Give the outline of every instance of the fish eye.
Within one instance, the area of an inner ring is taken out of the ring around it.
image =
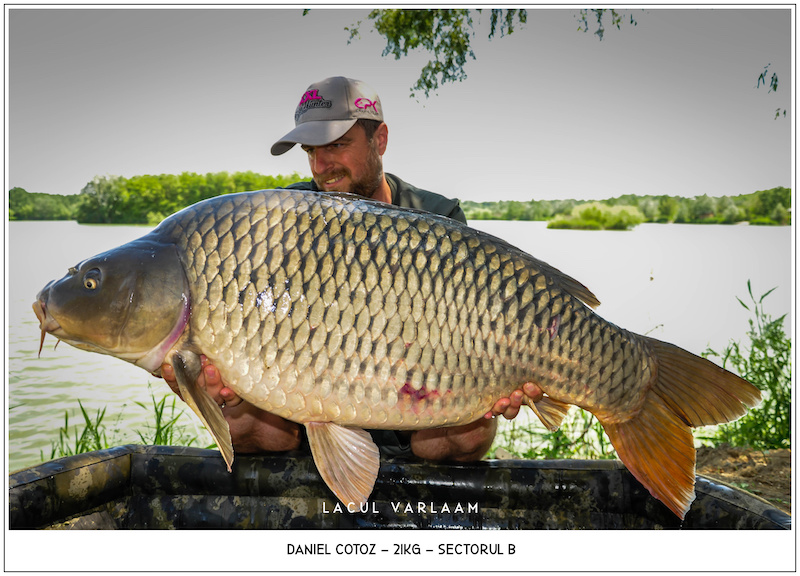
[[[83,286],[88,290],[94,290],[99,287],[100,279],[100,269],[94,268],[87,272],[84,276],[83,281]]]

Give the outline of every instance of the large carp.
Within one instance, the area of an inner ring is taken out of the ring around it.
[[[570,404],[596,415],[625,465],[648,490],[682,518],[694,499],[695,452],[691,427],[731,421],[759,402],[761,393],[751,384],[709,362],[672,345],[626,331],[602,319],[586,307],[600,304],[584,285],[505,242],[447,218],[347,195],[283,190],[270,190],[214,197],[177,212],[144,237],[84,261],[42,289],[33,306],[43,330],[79,348],[116,356],[157,374],[163,361],[172,363],[183,398],[212,433],[230,469],[233,458],[229,429],[217,403],[194,384],[200,370],[199,354],[207,355],[236,394],[258,407],[305,426],[316,466],[329,487],[343,503],[367,501],[379,470],[379,451],[363,428],[409,430],[466,424],[481,418],[495,403],[529,380],[538,384],[547,396],[531,406],[550,429],[557,427]]]

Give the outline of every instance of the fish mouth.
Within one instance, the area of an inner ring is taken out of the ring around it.
[[[38,354],[40,356],[45,338],[46,334],[48,333],[52,334],[58,338],[58,333],[63,332],[59,323],[48,311],[46,303],[43,299],[39,299],[33,303],[33,310],[37,317],[40,323],[41,334],[40,343]]]

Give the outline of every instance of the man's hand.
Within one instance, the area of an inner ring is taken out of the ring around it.
[[[211,364],[205,356],[201,356],[203,368],[197,380],[197,386],[205,390],[222,408],[224,417],[228,423],[234,450],[240,453],[252,453],[266,451],[276,452],[297,449],[300,445],[300,425],[259,409],[243,400],[224,384],[217,368]],[[162,376],[173,391],[180,396],[179,390],[172,366],[165,363],[162,367]]]
[[[521,388],[514,391],[510,394],[508,398],[502,398],[496,401],[491,411],[487,412],[483,418],[490,419],[502,414],[507,420],[511,420],[517,416],[521,407],[523,401],[526,395],[535,402],[540,401],[543,397],[543,392],[539,386],[531,382],[526,382]]]
[[[497,430],[497,421],[494,417],[502,414],[508,420],[516,418],[526,395],[535,402],[542,399],[543,392],[538,385],[528,382],[505,398],[498,400],[484,418],[466,425],[415,431],[411,435],[411,450],[416,456],[431,460],[446,460],[468,462],[480,460],[490,448]]]

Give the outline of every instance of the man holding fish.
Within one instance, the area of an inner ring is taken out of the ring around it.
[[[283,154],[297,144],[307,153],[313,180],[288,186],[295,189],[351,193],[399,206],[418,209],[448,217],[466,223],[466,218],[457,201],[412,186],[393,175],[384,173],[381,160],[388,144],[388,127],[383,121],[382,105],[376,92],[363,82],[342,77],[332,77],[313,84],[305,91],[295,112],[296,127],[271,147],[272,155]],[[431,460],[472,461],[481,459],[491,446],[498,424],[493,417],[501,414],[508,419],[515,418],[525,397],[535,402],[542,398],[542,390],[534,383],[526,383],[522,388],[497,401],[484,418],[467,425],[402,432],[388,431],[372,431],[373,438],[386,455],[396,455],[410,452],[419,457]],[[196,385],[206,390],[223,409],[223,414],[230,428],[233,446],[238,453],[297,450],[303,443],[303,426],[262,410],[243,400],[223,382],[218,370],[203,357],[203,369]],[[175,393],[179,392],[172,365],[163,364],[162,375]]]
[[[677,516],[684,519],[695,497],[695,452],[692,428],[733,421],[761,402],[761,392],[749,382],[703,358],[671,344],[625,330],[592,312],[600,300],[582,283],[508,243],[445,215],[458,215],[457,203],[416,189],[383,172],[380,159],[388,138],[376,95],[348,79],[333,79],[309,88],[297,109],[296,128],[271,149],[278,154],[301,141],[308,155],[315,182],[295,185],[293,189],[253,191],[210,198],[175,213],[142,237],[78,263],[38,292],[33,308],[42,331],[81,349],[116,356],[157,375],[161,370],[214,437],[230,472],[235,451],[289,450],[304,445],[304,433],[320,476],[344,505],[367,503],[380,470],[380,456],[406,450],[427,459],[476,460],[489,448],[496,428],[492,415],[515,415],[523,399],[549,430],[557,429],[572,404],[595,415],[626,468]],[[334,106],[334,85],[345,103]],[[365,430],[383,430],[376,439]]]

